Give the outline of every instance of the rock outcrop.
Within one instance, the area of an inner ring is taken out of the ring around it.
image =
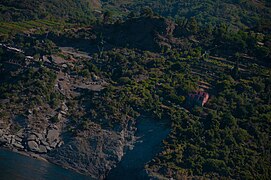
[[[34,129],[29,127],[21,130],[14,134],[8,129],[0,129],[0,145],[10,149],[14,149],[28,153],[32,156],[42,157],[54,163],[67,168],[73,169],[82,173],[87,174],[96,179],[104,179],[109,171],[116,166],[116,165],[122,158],[126,149],[131,149],[136,140],[134,136],[136,129],[134,120],[130,119],[127,123],[121,125],[114,129],[104,129],[99,125],[93,122],[91,122],[85,130],[78,130],[76,135],[66,135],[59,126],[53,125],[49,125],[43,130]]]
[[[10,129],[0,129],[0,145],[10,148],[19,150],[24,151],[28,151],[39,154],[45,154],[50,151],[63,145],[65,143],[61,140],[60,135],[60,131],[55,127],[48,126],[46,131],[42,132],[44,133],[39,133],[32,129],[27,131],[24,129],[22,129],[15,134],[13,134],[8,130]]]
[[[30,151],[35,152],[39,152],[39,146],[36,141],[31,141],[33,140],[29,141],[28,140],[27,144]]]
[[[116,166],[116,165],[122,158],[124,154],[124,151],[129,143],[128,144],[128,139],[131,144],[133,144],[133,137],[135,130],[130,127],[130,131],[128,132],[126,127],[119,132],[101,129],[99,125],[92,123],[88,130],[83,131],[79,133],[76,137],[72,137],[68,139],[66,143],[59,148],[57,148],[49,153],[49,160],[53,162],[69,168],[78,170],[79,171],[90,175],[96,179],[104,179],[109,170]]]

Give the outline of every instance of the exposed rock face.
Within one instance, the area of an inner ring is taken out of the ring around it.
[[[12,131],[11,126],[12,122],[5,127],[0,126],[0,146],[13,150],[23,151],[30,154],[31,156],[42,157],[60,165],[80,171],[91,176],[96,179],[104,179],[110,170],[116,166],[116,165],[122,158],[126,149],[131,149],[134,143],[135,122],[132,118],[124,116],[122,122],[126,122],[126,123],[115,125],[113,129],[103,129],[98,123],[100,122],[90,122],[89,127],[85,128],[86,130],[77,133],[69,137],[64,131],[68,129],[65,128],[67,121],[65,113],[58,123],[52,123],[48,121],[46,116],[41,116],[39,120],[44,120],[36,122],[32,115],[28,115],[26,120],[27,124],[26,126],[20,126],[20,130]],[[60,111],[68,112],[69,108],[63,103],[59,109]],[[46,114],[51,114],[48,118],[52,116],[57,116],[58,110],[49,112],[45,111]]]
[[[28,141],[27,145],[28,145],[29,150],[35,152],[39,152],[39,148],[38,144],[34,141]]]
[[[29,134],[31,135],[27,138],[27,141],[35,141],[37,137],[33,134]]]
[[[39,154],[45,154],[49,151],[53,150],[55,148],[59,148],[65,143],[61,140],[60,135],[60,131],[57,127],[53,126],[48,126],[47,129],[40,133],[36,132],[36,130],[32,129],[22,129],[15,134],[11,134],[11,132],[7,129],[0,129],[0,145],[11,149],[15,149],[25,151],[30,151]]]
[[[12,145],[16,148],[23,150],[24,148],[24,146],[20,143],[16,143],[15,141]]]
[[[47,137],[48,143],[51,144],[52,144],[52,143],[57,141],[58,143],[59,139],[59,131],[55,129],[50,129],[52,130],[48,130]]]
[[[39,151],[37,152],[42,153],[47,153],[47,149],[46,146],[42,145],[39,146]]]
[[[104,179],[109,170],[116,165],[116,163],[120,161],[123,155],[124,147],[126,146],[125,139],[124,131],[118,132],[106,130],[101,129],[99,126],[93,123],[89,130],[81,132],[76,136],[78,137],[73,137],[66,143],[59,148],[57,148],[49,153],[49,156],[51,161],[66,167],[79,170],[84,173],[90,174],[93,178],[98,179]]]

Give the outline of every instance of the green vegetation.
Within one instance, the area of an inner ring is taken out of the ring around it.
[[[229,61],[209,58],[201,59],[201,47],[191,48],[185,51],[169,50],[165,53],[156,53],[145,51],[137,52],[127,48],[103,52],[102,56],[94,55],[94,59],[83,66],[91,72],[93,67],[97,67],[99,75],[108,78],[113,86],[109,87],[98,96],[103,99],[97,99],[94,95],[88,96],[84,95],[83,100],[90,107],[88,115],[96,122],[100,123],[99,119],[105,118],[101,125],[105,128],[109,128],[119,123],[123,114],[133,117],[138,114],[147,113],[158,119],[170,119],[172,123],[172,131],[168,139],[164,141],[164,151],[146,166],[149,171],[159,173],[169,178],[192,177],[203,176],[209,178],[217,178],[221,177],[243,179],[265,179],[270,176],[270,142],[269,138],[270,132],[270,89],[270,69],[250,62],[244,58],[240,58],[236,51],[248,53],[260,59],[255,52],[256,41],[252,44],[248,44],[250,35],[237,36],[243,32],[236,33],[231,31],[225,33],[227,37],[223,37],[214,29],[211,37],[217,39],[211,43],[226,43],[214,51],[224,56],[232,53],[232,57]],[[184,110],[187,94],[197,89],[197,83],[202,80],[206,80],[211,83],[211,88],[207,90],[212,96],[206,107],[195,107],[188,112]],[[233,73],[234,68],[239,61],[243,68],[237,68],[237,72]],[[267,57],[256,62],[267,65]],[[239,42],[243,42],[244,47],[238,50]],[[200,74],[193,74],[195,70],[200,70]],[[215,46],[208,41],[209,46]],[[204,34],[197,37],[204,37]],[[209,72],[204,70],[207,67]],[[234,42],[230,38],[235,38]]]
[[[71,0],[66,0],[62,1],[58,0],[45,1],[39,0],[24,0],[20,2],[13,0],[2,0],[0,4],[0,11],[1,15],[0,17],[0,21],[12,22],[13,21],[19,22],[23,21],[32,20],[55,18],[59,19],[64,18],[71,22],[79,22],[77,21],[85,22],[88,20],[93,20],[93,16],[92,12],[94,8],[99,8],[99,5],[95,7],[95,3],[89,0],[79,0],[75,1]]]
[[[60,6],[65,9],[56,13],[46,10],[36,16],[34,10],[26,17],[16,18],[16,13],[26,13],[12,2],[5,1],[1,7],[7,11],[11,19],[4,19],[0,26],[0,33],[7,34],[27,31],[32,28],[41,30],[33,33],[33,38],[17,35],[7,41],[23,48],[27,53],[37,57],[54,54],[67,60],[73,55],[62,54],[56,44],[72,44],[78,49],[88,49],[91,59],[77,58],[75,62],[62,70],[75,80],[90,81],[99,77],[107,82],[103,90],[97,91],[81,88],[75,90],[78,96],[67,98],[54,89],[58,72],[37,63],[35,67],[13,70],[13,66],[6,65],[9,59],[23,61],[25,57],[21,54],[11,55],[6,51],[0,49],[0,82],[0,99],[10,99],[10,105],[1,105],[2,109],[16,108],[22,110],[23,106],[30,107],[48,105],[55,110],[64,98],[66,98],[69,109],[68,131],[75,136],[78,131],[87,130],[91,120],[105,129],[121,131],[129,120],[143,114],[148,114],[154,118],[171,123],[171,133],[163,143],[163,151],[147,164],[146,168],[152,176],[180,179],[190,178],[233,179],[268,179],[271,175],[270,153],[271,93],[270,65],[271,53],[270,30],[270,3],[266,1],[195,1],[128,1],[112,0],[103,2],[105,11],[95,24],[89,20],[83,24],[93,23],[93,28],[71,28],[76,19],[86,16],[92,18],[90,10],[79,8],[66,19],[62,21],[53,18],[65,16],[63,11],[70,10],[66,2]],[[207,92],[211,96],[205,107],[187,106],[188,94],[200,89]],[[57,123],[59,119],[55,116],[50,119],[52,123]],[[7,7],[13,7],[19,11],[9,12]],[[50,31],[51,35],[44,40],[43,36]],[[49,6],[54,10],[56,0]],[[10,114],[0,112],[7,119]],[[125,13],[117,14],[124,9],[129,9]],[[201,83],[208,84],[202,88]],[[89,1],[78,1],[82,4]],[[53,31],[57,28],[60,32]]]
[[[216,1],[206,0],[201,1],[195,0],[186,1],[182,0],[177,0],[165,1],[159,0],[155,1],[149,0],[142,1],[128,0],[112,0],[104,2],[104,8],[117,9],[121,14],[124,10],[128,10],[137,13],[141,12],[141,7],[148,7],[152,8],[154,12],[160,15],[173,18],[183,23],[187,23],[187,21],[194,17],[198,20],[200,26],[216,25],[222,22],[241,28],[251,27],[264,28],[269,28],[267,24],[270,24],[270,2],[266,0],[267,1],[256,1],[246,0],[240,1],[232,0],[224,1],[220,0]]]
[[[24,0],[20,2],[13,0],[4,0],[0,2],[0,35],[1,39],[6,39],[10,36],[13,36],[17,33],[30,33],[28,34],[37,33],[41,34],[50,31],[63,31],[64,28],[67,29],[83,24],[88,25],[94,23],[96,18],[93,13],[94,10],[100,8],[99,5],[91,0],[81,0],[77,1],[69,0],[62,1],[58,0],[53,0],[48,2],[39,0]]]
[[[16,22],[0,22],[0,35],[1,39],[7,39],[10,37],[14,36],[19,33],[23,33],[30,34],[34,33],[37,34],[43,34],[50,31],[62,31],[65,29],[71,28],[75,26],[75,25],[60,20],[54,19],[56,20],[38,19],[40,20],[35,20]]]
[[[176,171],[178,173],[174,175],[177,179],[183,176],[203,176],[211,178],[226,177],[241,179],[266,179],[270,174],[270,153],[268,153],[270,146],[270,142],[269,138],[270,132],[270,128],[266,128],[270,122],[270,105],[266,105],[270,102],[270,77],[260,78],[261,74],[257,74],[242,78],[236,81],[228,76],[223,76],[216,80],[216,85],[211,92],[213,92],[213,96],[205,108],[194,109],[193,115],[173,108],[170,115],[173,122],[172,132],[168,139],[164,142],[165,148],[163,152],[158,157],[148,164],[148,168],[158,171],[166,169],[167,177],[172,177]],[[261,88],[256,90],[256,86]]]

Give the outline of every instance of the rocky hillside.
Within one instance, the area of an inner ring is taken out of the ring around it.
[[[117,175],[122,178],[122,165],[129,165],[130,161],[124,161],[128,151],[136,150],[131,156],[145,154],[139,161],[140,167],[133,167],[149,179],[268,179],[270,175],[270,142],[271,96],[270,65],[271,47],[269,30],[264,28],[262,21],[259,17],[264,13],[263,20],[269,16],[268,4],[261,1],[217,1],[173,1],[102,1],[102,10],[108,9],[89,27],[65,22],[69,26],[63,26],[62,22],[43,20],[31,21],[36,18],[66,17],[71,22],[92,12],[92,8],[85,9],[90,1],[64,1],[60,4],[55,1],[38,1],[34,7],[30,6],[33,1],[21,4],[16,1],[3,1],[1,13],[5,14],[6,21],[20,21],[25,19],[30,21],[4,23],[0,30],[4,32],[10,27],[11,35],[1,39],[0,52],[0,146],[46,160],[88,175],[95,179],[105,179],[112,169],[118,166],[111,176]],[[144,122],[144,116],[166,126],[164,133],[159,133],[165,128],[142,128],[151,133],[157,138],[150,138],[144,143],[137,140],[136,134],[139,120]],[[163,16],[170,15],[169,19],[156,14],[161,9]],[[251,9],[250,3],[257,3],[256,9]],[[143,5],[151,6],[154,12],[149,8],[139,9]],[[30,32],[29,23],[35,26],[34,30]],[[124,15],[117,13],[116,9],[125,11]],[[196,98],[205,93],[207,99]],[[31,10],[29,14],[24,10],[26,5]],[[137,143],[141,143],[141,148],[136,149]],[[41,24],[52,25],[49,29]],[[99,2],[95,1],[95,6],[100,7]],[[160,140],[156,134],[164,135]],[[13,32],[13,28],[23,30]],[[245,10],[242,15],[235,15]]]
[[[84,68],[88,67],[83,63],[90,61],[93,57],[81,52],[76,52],[72,49],[62,50],[56,50],[51,53],[54,55],[34,56],[29,56],[29,51],[1,44],[1,77],[0,82],[1,86],[0,135],[0,146],[17,151],[25,152],[34,157],[43,158],[60,165],[91,176],[96,179],[104,179],[106,175],[122,158],[126,149],[132,148],[135,141],[134,135],[136,131],[135,122],[136,115],[132,116],[121,111],[129,111],[129,107],[121,109],[112,109],[108,107],[113,101],[104,95],[106,93],[105,89],[111,84],[109,80],[93,70],[91,74]],[[10,82],[14,85],[9,86]],[[78,67],[82,68],[80,71]]]

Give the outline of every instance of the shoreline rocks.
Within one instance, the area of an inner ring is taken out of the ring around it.
[[[33,140],[29,141],[28,140],[27,144],[30,151],[35,152],[39,152],[39,145],[35,142],[37,141],[31,141]]]
[[[22,129],[15,134],[11,134],[9,130],[0,129],[0,133],[4,136],[0,136],[0,147],[4,147],[13,151],[20,152],[24,154],[38,159],[43,158],[50,162],[86,175],[90,175],[92,178],[99,179],[104,179],[110,170],[116,166],[118,162],[120,162],[124,155],[125,151],[133,146],[135,139],[134,134],[136,130],[134,120],[131,120],[131,122],[118,129],[120,130],[110,130],[102,129],[101,126],[92,122],[89,128],[83,131],[79,131],[76,136],[63,135],[62,130],[57,126],[52,124],[42,130],[36,130],[29,127]],[[64,136],[65,140],[61,138]]]
[[[61,140],[60,135],[60,131],[59,131],[57,126],[48,126],[46,130],[41,133],[39,133],[33,130],[30,130],[22,129],[15,134],[11,134],[11,132],[7,129],[0,129],[0,146],[6,147],[10,149],[16,149],[22,151],[31,152],[39,154],[45,154],[55,148],[59,148],[60,147],[65,143]]]

